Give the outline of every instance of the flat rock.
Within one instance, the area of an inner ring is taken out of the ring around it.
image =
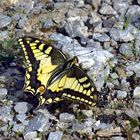
[[[50,132],[48,139],[49,140],[62,140],[63,132],[59,131],[54,131],[56,132]]]
[[[59,116],[60,121],[65,122],[73,122],[75,118],[76,117],[72,114],[66,113],[61,113]]]
[[[110,33],[110,37],[116,41],[126,42],[131,41],[135,40],[134,39],[134,36],[127,30],[111,29],[109,33]]]
[[[29,14],[27,13],[31,12],[32,8],[33,10],[34,5],[34,1],[30,0],[26,1],[22,1],[20,0],[20,1],[16,3],[14,8],[16,9],[14,10],[19,10],[20,8],[20,10],[25,12],[23,13]]]
[[[134,45],[130,43],[122,43],[120,46],[119,50],[121,54],[128,58],[130,58],[134,57],[135,54],[134,53],[133,48],[134,50]]]
[[[35,131],[31,131],[33,132],[29,132],[25,134],[24,135],[24,139],[27,140],[35,140],[35,139],[37,136],[37,132]]]
[[[72,17],[68,18],[64,28],[65,28],[65,29],[67,33],[70,37],[83,37],[81,36],[87,37],[88,35],[87,28],[84,24],[84,23],[80,17],[79,16],[77,17]]]
[[[122,16],[124,16],[126,12],[129,7],[129,2],[126,0],[119,0],[115,1],[117,0],[112,0],[113,2],[113,6],[116,11]]]
[[[127,11],[127,12],[126,14],[127,18],[132,18],[137,15],[139,15],[140,11],[140,6],[138,5],[131,5]]]
[[[8,92],[6,88],[0,88],[0,101],[5,98]]]
[[[98,11],[103,15],[117,15],[117,13],[110,5],[106,4],[102,4],[101,9]]]
[[[0,120],[4,121],[5,122],[12,121],[13,119],[13,115],[11,115],[11,108],[6,106],[4,107],[0,107]]]
[[[8,38],[8,31],[1,31],[0,34],[0,41],[2,41],[7,38]]]
[[[137,77],[140,77],[140,63],[135,63],[131,64],[128,66],[126,68],[127,71],[131,71],[135,72]]]
[[[111,40],[110,39],[110,38],[107,34],[103,33],[93,33],[93,38],[95,41],[104,42]]]
[[[33,131],[37,131],[41,132],[46,131],[50,128],[50,124],[49,119],[48,117],[41,113],[37,113],[39,114],[33,118],[29,123],[26,128],[26,133]]]
[[[14,107],[15,111],[20,114],[24,114],[28,112],[32,107],[32,105],[27,103],[28,102],[20,102],[16,103],[16,105]]]
[[[127,96],[127,92],[125,91],[118,90],[117,93],[117,98],[120,99],[125,99]]]
[[[9,16],[1,15],[0,16],[0,28],[2,28],[8,26],[12,21],[12,20]]]
[[[19,133],[20,131],[20,133],[24,133],[25,126],[22,124],[15,124],[12,129],[12,131]]]
[[[138,86],[134,89],[133,94],[134,98],[140,98],[140,87]]]

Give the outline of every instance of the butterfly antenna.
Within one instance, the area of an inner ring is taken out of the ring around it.
[[[75,57],[76,55],[74,47],[74,38],[71,39],[73,39],[72,42],[73,46],[72,44],[73,48],[73,53]]]
[[[79,56],[89,54],[93,52],[94,51],[91,51],[84,53],[76,55]]]

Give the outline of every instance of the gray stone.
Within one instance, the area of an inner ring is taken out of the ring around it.
[[[14,110],[18,113],[20,114],[24,114],[28,112],[32,107],[32,105],[27,103],[28,102],[20,102],[16,103],[16,105],[14,106]]]
[[[75,118],[76,117],[72,114],[66,113],[61,113],[59,116],[60,121],[65,122],[73,122]]]
[[[0,16],[0,28],[2,28],[8,26],[12,21],[12,20],[9,16],[1,15]]]
[[[74,2],[76,5],[76,7],[81,8],[82,6],[82,9],[85,5],[83,0],[77,0],[79,1],[74,1]]]
[[[27,14],[30,12],[31,12],[31,11],[34,7],[34,1],[30,0],[26,1],[20,1],[14,5],[16,6],[14,7],[16,11],[19,11],[20,8],[21,11],[25,11],[23,12]]]
[[[27,118],[26,114],[17,114],[16,116],[17,120],[19,120],[22,124],[27,125],[28,125],[29,121],[30,120],[25,119]]]
[[[54,131],[56,132],[50,132],[48,139],[49,140],[62,140],[63,132],[59,131]]]
[[[100,42],[105,42],[110,40],[110,38],[107,34],[103,33],[102,34],[100,33],[93,33],[93,39]]]
[[[116,23],[116,19],[106,19],[108,20],[104,20],[103,23],[103,27],[106,28],[112,28],[115,23]]]
[[[23,90],[17,90],[14,95],[14,96],[19,98],[23,98]]]
[[[100,15],[96,13],[98,12],[93,11],[91,13],[90,11],[89,18],[90,16],[91,20],[92,18],[94,23],[99,22],[101,22],[102,21]]]
[[[85,2],[91,5],[94,9],[95,10],[97,11],[99,6],[101,5],[101,0],[86,0]]]
[[[103,3],[111,5],[111,0],[102,0],[102,4]]]
[[[83,37],[81,36],[86,37],[88,36],[87,28],[84,24],[84,23],[79,16],[75,17],[72,17],[68,18],[64,28],[65,28],[65,29],[67,33],[70,37]]]
[[[25,27],[27,22],[28,22],[28,18],[25,16],[24,16],[19,20],[18,25],[19,28],[24,28]]]
[[[124,88],[122,89],[128,91],[130,87],[130,83],[128,82],[126,78],[123,78],[121,81],[121,86]]]
[[[95,131],[98,130],[103,130],[112,128],[112,124],[100,123],[102,122],[98,121],[93,125],[93,127]]]
[[[116,86],[119,86],[120,84],[118,80],[119,79],[116,79],[111,82]]]
[[[122,41],[120,42],[124,41],[123,42],[133,41],[134,40],[134,36],[127,30],[121,30],[115,29],[111,29],[109,33],[110,33],[110,37],[116,41]]]
[[[59,49],[65,46],[70,47],[72,47],[72,42],[73,42],[72,38],[65,36],[62,34],[51,34],[49,38],[50,39],[57,41],[57,44],[54,46]]]
[[[99,15],[94,11],[95,12],[91,12],[89,15],[89,17],[88,21],[90,25],[90,26],[95,27],[100,23],[102,22],[102,21]]]
[[[137,15],[139,15],[140,11],[140,6],[138,5],[131,5],[127,11],[126,16],[126,17],[130,19]]]
[[[122,16],[124,16],[126,12],[129,7],[129,4],[127,0],[116,0],[118,1],[114,0],[113,1],[113,6],[116,11]]]
[[[122,30],[124,29],[124,22],[120,21],[121,22],[116,22],[113,27],[114,28]]]
[[[139,111],[140,113],[140,98],[135,98],[134,100],[133,107],[136,113],[137,111],[139,114],[139,115],[138,115],[140,118],[140,114]]]
[[[137,28],[131,24],[129,24],[127,28],[128,31],[137,38],[139,33],[140,33],[138,28]]]
[[[127,71],[134,71],[136,75],[136,77],[140,77],[140,63],[133,63],[135,64],[131,64],[128,66],[126,68]]]
[[[111,76],[111,78],[116,79],[120,77],[116,74],[118,73],[112,73]]]
[[[125,111],[126,115],[127,115],[132,118],[135,119],[137,119],[139,117],[140,113],[140,112],[135,112],[137,111],[130,108],[126,108]]]
[[[15,82],[15,88],[18,90],[22,90],[24,86],[24,82],[26,82],[22,79],[23,80],[19,80]]]
[[[55,25],[53,21],[51,20],[53,19],[49,19],[45,21],[41,24],[43,24],[42,27],[45,28],[49,28],[54,26]]]
[[[11,108],[6,106],[4,107],[0,107],[0,120],[4,121],[5,122],[12,121],[13,119],[13,115],[11,115]]]
[[[94,29],[94,32],[103,33],[108,32],[108,29],[107,28],[103,28],[102,23],[99,23],[99,25],[98,23]]]
[[[123,55],[128,58],[134,57],[134,55],[135,55],[133,50],[135,49],[133,44],[129,43],[122,43],[119,49],[119,52]]]
[[[20,20],[21,16],[22,18],[22,13],[21,15],[18,11],[17,13],[13,13],[15,14],[11,17],[12,19],[12,20],[16,21]]]
[[[73,133],[74,132],[78,132],[78,131],[82,132],[82,131],[85,127],[86,126],[82,123],[73,123],[72,128]]]
[[[6,96],[8,92],[6,88],[0,88],[0,101],[4,99]]]
[[[20,132],[23,133],[25,128],[26,127],[22,124],[15,124],[12,129],[12,131],[16,132]]]
[[[56,128],[59,128],[59,130],[67,130],[70,126],[71,128],[71,123],[65,122],[59,122],[56,124]]]
[[[88,117],[92,117],[93,115],[93,111],[91,110],[82,110],[82,113]]]
[[[127,92],[125,91],[118,90],[117,93],[117,98],[120,99],[125,99],[127,96]]]
[[[43,140],[40,138],[34,138],[34,140]]]
[[[133,93],[133,97],[136,98],[140,98],[140,87],[138,86],[134,89]]]
[[[0,34],[0,41],[5,41],[3,40],[8,38],[8,31],[7,30],[5,31],[1,31]]]
[[[18,98],[13,95],[9,95],[8,93],[7,98],[7,99],[13,102],[18,102],[20,100]]]
[[[137,0],[137,1],[140,6],[140,0]]]
[[[48,117],[41,113],[38,113],[37,116],[36,116],[31,120],[26,128],[26,133],[33,131],[40,131],[41,132],[46,131],[50,128],[50,124],[49,119]]]
[[[89,118],[85,120],[84,125],[88,127],[92,127],[93,123],[94,123],[92,118]]]
[[[102,4],[102,6],[100,10],[98,11],[103,15],[117,15],[117,13],[110,5],[106,4]]]
[[[25,134],[24,135],[24,139],[27,140],[34,140],[37,136],[37,132],[35,131],[31,131],[33,132],[29,132]]]
[[[121,136],[116,136],[111,138],[113,140],[125,140],[125,138]]]
[[[140,44],[140,40],[138,39],[136,39],[135,42],[135,55],[136,57],[140,56],[140,46],[139,48]]]
[[[101,42],[94,41],[93,39],[89,39],[87,42],[87,47],[86,45],[87,48],[90,47],[101,49],[102,47],[100,43]]]
[[[131,5],[127,11],[126,16],[128,21],[138,28],[140,28],[140,13],[139,15],[140,11],[140,6],[136,5],[132,5],[132,7]]]

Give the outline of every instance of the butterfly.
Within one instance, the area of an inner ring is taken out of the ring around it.
[[[98,95],[98,93],[92,81],[82,68],[79,66],[77,57],[69,58],[60,50],[56,48],[44,41],[34,37],[24,37],[19,39],[18,40],[18,41],[20,45],[21,46],[25,57],[26,67],[25,81],[24,90],[25,94],[27,92],[32,94],[33,95],[38,97],[39,103],[41,105],[45,103],[46,104],[50,104],[54,102],[58,102],[65,99],[75,100],[91,105],[95,105],[97,101]]]

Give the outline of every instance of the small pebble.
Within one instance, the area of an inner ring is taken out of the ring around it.
[[[6,88],[0,88],[0,101],[4,99],[6,96],[8,92]]]

